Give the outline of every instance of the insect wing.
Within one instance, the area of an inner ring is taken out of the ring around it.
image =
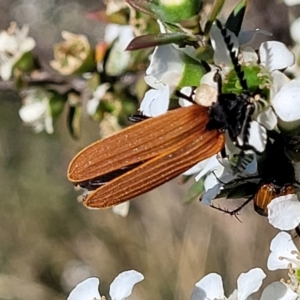
[[[208,116],[207,109],[197,105],[193,105],[188,107],[176,109],[168,112],[158,117],[148,119],[127,128],[113,135],[90,145],[77,154],[71,162],[68,171],[68,179],[75,184],[90,180],[134,164],[147,161],[150,159],[170,150],[177,144],[183,144],[184,139],[198,130],[200,136],[202,131],[203,132],[208,121]]]
[[[135,168],[107,183],[88,195],[84,200],[84,204],[89,207],[105,208],[116,205],[133,198],[154,188],[170,180],[179,175],[200,161],[213,155],[221,150],[224,145],[224,136],[215,131],[209,131],[203,130],[199,132],[194,131],[191,135],[185,138],[182,142],[175,145],[166,151]]]
[[[148,119],[125,129],[109,137],[91,144],[76,155],[69,165],[68,177],[71,182],[84,186],[97,189],[87,194],[83,204],[92,207],[109,207],[123,202],[148,191],[179,175],[200,161],[220,151],[224,145],[224,136],[216,130],[207,131],[206,127],[209,117],[207,109],[198,105],[191,106],[170,111],[158,117]]]

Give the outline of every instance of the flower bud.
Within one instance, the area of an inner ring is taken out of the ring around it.
[[[201,7],[202,1],[198,0],[159,0],[160,14],[165,22],[169,22],[178,23],[183,20],[189,19],[193,16],[198,14]]]

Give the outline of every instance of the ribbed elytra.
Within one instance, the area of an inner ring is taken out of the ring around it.
[[[160,116],[147,119],[131,126],[111,136],[98,141],[86,147],[75,156],[69,165],[68,178],[73,184],[81,186],[90,191],[82,202],[88,207],[105,208],[119,204],[138,196],[174,178],[201,161],[219,152],[224,146],[224,135],[217,130],[207,130],[206,126],[209,120],[208,109],[198,105],[192,105],[187,107],[171,110]]]

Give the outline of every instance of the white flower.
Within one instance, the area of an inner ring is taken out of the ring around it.
[[[119,274],[110,285],[110,289],[109,293],[112,300],[123,300],[130,296],[133,288],[135,284],[143,280],[144,276],[140,273],[134,270],[129,270],[131,271],[126,271]],[[87,279],[80,283],[72,290],[67,299],[68,300],[100,300],[101,298],[98,289],[100,282],[98,278],[93,277]]]
[[[168,110],[170,97],[176,89],[179,89],[181,84],[185,77],[189,78],[189,83],[193,77],[193,85],[199,85],[200,79],[203,75],[205,71],[201,64],[194,58],[185,53],[187,51],[176,46],[176,45],[170,44],[169,45],[157,46],[151,56],[151,61],[149,66],[146,71],[145,81],[151,88],[145,95],[140,107],[140,111],[145,115],[153,117],[164,113]],[[158,22],[161,33],[166,33],[166,27],[159,19]]]
[[[293,65],[295,61],[295,57],[293,53],[288,49],[286,45],[280,42],[276,41],[270,41],[262,43],[259,49],[259,56],[261,61],[261,65],[262,65],[270,72],[274,71],[275,70],[279,70],[284,69]]]
[[[49,134],[53,134],[53,122],[51,113],[51,109],[49,103],[50,99],[54,96],[49,92],[44,89],[40,88],[33,88],[22,91],[23,97],[23,105],[19,111],[19,115],[23,122],[27,125],[33,127],[34,131],[38,133],[44,130]]]
[[[150,65],[146,71],[145,82],[152,88],[145,95],[140,107],[140,111],[145,115],[153,117],[161,114],[167,111],[169,104],[169,98],[178,85],[183,73],[184,65],[181,52],[172,45],[161,46],[156,47],[152,56]]]
[[[114,24],[110,24],[106,26],[104,40],[106,44],[111,45],[111,48],[105,64],[105,70],[108,75],[113,76],[118,76],[122,74],[127,68],[130,62],[132,55],[130,51],[125,51],[125,50],[129,43],[134,37],[133,29],[132,26],[127,25],[125,26]],[[101,70],[101,63],[99,67],[98,65],[98,70]]]
[[[224,300],[228,299],[233,300],[248,300],[250,295],[258,291],[262,284],[263,279],[266,277],[265,273],[259,268],[254,268],[246,273],[242,273],[239,277],[237,281],[237,289],[227,298],[224,294],[224,290],[221,275],[214,273],[208,274],[195,284],[195,287],[191,296],[191,300]]]
[[[28,26],[23,26],[20,30],[17,26],[13,21],[7,31],[1,31],[0,36],[0,75],[3,80],[9,80],[12,74],[12,71],[16,63],[22,58],[24,54],[30,52],[35,46],[35,41],[32,37],[28,37]]]
[[[267,266],[269,270],[273,271],[280,269],[289,269],[290,264],[292,268],[298,269],[300,266],[300,261],[299,254],[298,250],[293,241],[291,235],[286,232],[280,232],[275,236],[271,242],[270,247],[271,252],[268,258]]]
[[[147,116],[154,117],[160,115],[164,113],[168,110],[170,94],[169,84],[165,84],[151,76],[147,76],[144,78],[146,82],[146,83],[153,88],[146,92],[139,109],[142,113],[142,114]]]
[[[290,83],[288,78],[282,73],[277,70],[289,68],[294,64],[295,60],[294,54],[282,43],[275,41],[269,41],[261,44],[259,49],[260,65],[264,67],[267,72],[269,72],[272,82],[270,89],[270,103],[271,107],[263,111],[255,119],[267,129],[271,130],[275,128],[277,121],[276,117],[271,109],[272,107],[279,118],[284,114],[288,106],[291,107],[293,100],[292,95],[300,92],[300,85]],[[300,118],[300,108],[297,112],[297,106],[292,108],[292,111],[295,110],[297,115],[298,121]]]
[[[298,198],[296,194],[288,194],[290,195],[281,196],[272,200],[268,206],[268,215],[269,223],[276,228],[283,230],[290,230],[295,228],[300,222],[300,203]]]
[[[300,286],[299,275],[298,275],[300,267],[300,256],[299,252],[294,243],[291,235],[285,232],[280,232],[275,236],[270,245],[271,252],[268,258],[267,268],[272,271],[280,269],[287,269],[288,271],[289,280],[284,283],[288,288],[294,292],[299,296],[300,294]]]
[[[109,88],[110,88],[110,84],[108,83],[104,83],[100,85],[99,85],[93,94],[93,98],[88,101],[86,109],[87,109],[87,113],[91,116],[93,116],[96,112],[99,105],[100,101],[104,96]]]

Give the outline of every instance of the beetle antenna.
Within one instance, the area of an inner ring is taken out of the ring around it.
[[[233,43],[231,40],[231,38],[227,30],[221,23],[218,19],[215,20],[216,24],[216,25],[219,29],[229,52],[230,57],[235,71],[238,77],[240,84],[243,89],[243,90],[248,91],[248,86],[244,76],[244,72],[241,67],[241,66],[238,61],[238,57],[233,49],[234,44]]]

